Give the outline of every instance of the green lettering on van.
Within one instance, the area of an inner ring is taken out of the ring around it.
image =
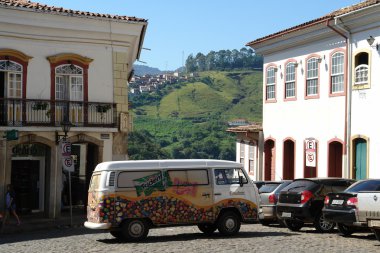
[[[138,196],[140,196],[144,193],[145,197],[150,195],[155,191],[159,190],[160,191],[164,191],[165,189],[165,181],[168,186],[172,185],[167,171],[163,172],[163,174],[160,172],[147,176],[137,179],[133,180],[135,185],[136,191]]]

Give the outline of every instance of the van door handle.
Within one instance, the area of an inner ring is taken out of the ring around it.
[[[210,196],[210,193],[202,193],[202,196]]]
[[[214,195],[218,195],[218,196],[223,194],[219,193],[214,193]]]

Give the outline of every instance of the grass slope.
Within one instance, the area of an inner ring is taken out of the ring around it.
[[[236,118],[247,118],[247,119],[260,122],[262,118],[262,91],[261,87],[262,79],[262,72],[258,71],[232,71],[226,72],[218,71],[200,72],[200,77],[194,82],[190,82],[180,88],[174,90],[163,98],[158,105],[153,106],[151,105],[140,108],[146,111],[148,117],[173,118],[171,117],[186,118],[203,118],[212,117],[218,115],[226,120],[230,120]]]

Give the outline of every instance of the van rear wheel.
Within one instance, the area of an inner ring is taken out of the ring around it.
[[[372,231],[375,235],[377,240],[379,240],[380,242],[380,229],[372,229]]]
[[[240,219],[237,214],[231,211],[227,211],[220,216],[217,223],[217,227],[220,233],[227,236],[234,235],[238,233],[240,229],[241,223]]]
[[[146,238],[148,234],[149,230],[149,228],[148,224],[145,220],[141,219],[133,219],[126,221],[122,226],[122,233],[124,237],[127,241],[134,241],[132,242],[140,241]]]
[[[118,239],[123,239],[123,235],[122,231],[110,231],[110,234],[114,237]]]
[[[207,235],[210,235],[214,233],[217,228],[215,224],[209,223],[206,223],[202,224],[198,224],[198,227],[200,231]]]

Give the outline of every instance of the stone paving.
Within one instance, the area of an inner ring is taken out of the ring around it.
[[[271,252],[330,252],[380,252],[380,242],[376,240],[374,235],[370,233],[357,233],[350,237],[339,236],[337,232],[330,234],[319,234],[311,227],[303,228],[298,232],[292,232],[285,228],[274,226],[266,227],[259,224],[242,225],[240,232],[236,237],[223,237],[217,232],[213,235],[208,237],[201,233],[196,226],[151,229],[146,240],[140,243],[126,243],[113,238],[109,233],[90,230],[83,227],[77,228],[65,228],[40,231],[0,235],[0,252],[22,253],[26,252],[47,253],[63,252],[67,253],[104,252],[158,252],[162,253],[169,252]]]

